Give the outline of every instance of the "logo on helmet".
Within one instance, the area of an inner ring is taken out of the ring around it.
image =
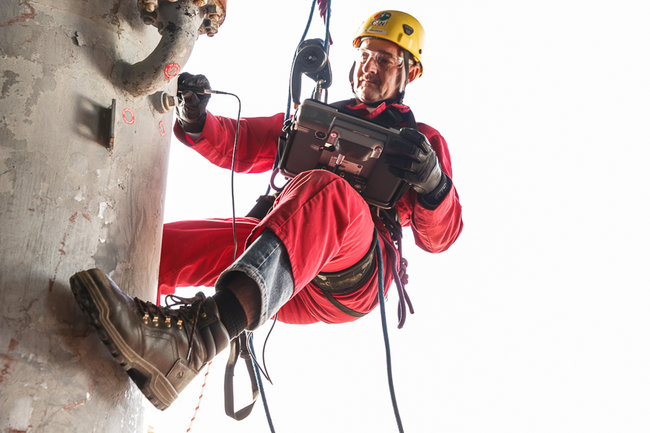
[[[390,12],[381,12],[376,15],[375,16],[371,24],[371,26],[385,26],[387,21],[391,16]]]

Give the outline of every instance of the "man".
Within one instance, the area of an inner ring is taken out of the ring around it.
[[[286,323],[339,323],[354,320],[372,310],[377,305],[378,285],[376,242],[382,251],[385,287],[389,286],[396,276],[398,285],[404,266],[400,245],[401,226],[411,226],[416,244],[428,252],[443,252],[455,241],[462,229],[461,206],[452,180],[448,145],[436,130],[415,120],[409,108],[401,103],[407,84],[423,74],[421,58],[424,33],[420,23],[410,15],[399,11],[382,11],[370,17],[361,27],[353,43],[358,55],[350,76],[355,99],[334,104],[339,110],[402,130],[400,134],[412,144],[404,153],[389,155],[390,170],[412,186],[389,212],[372,207],[341,177],[327,170],[311,170],[299,174],[286,185],[265,216],[236,219],[237,259],[232,263],[234,246],[231,220],[182,221],[164,225],[159,292],[172,294],[176,287],[215,284],[216,294],[209,298],[200,293],[193,299],[178,299],[181,308],[162,307],[127,296],[99,269],[79,272],[70,279],[77,301],[101,330],[102,339],[145,395],[160,409],[166,408],[201,368],[245,329],[253,329],[275,315]],[[210,87],[205,77],[186,74],[180,76],[178,85],[186,104],[179,111],[175,131],[178,138],[218,166],[230,169],[236,121],[207,113],[207,97],[196,90]],[[284,115],[280,114],[271,117],[242,119],[235,168],[238,172],[262,172],[273,168]]]

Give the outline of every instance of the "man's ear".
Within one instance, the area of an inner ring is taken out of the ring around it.
[[[409,83],[416,79],[420,74],[421,72],[421,68],[419,63],[417,63],[417,64],[409,66],[409,74],[408,81]]]

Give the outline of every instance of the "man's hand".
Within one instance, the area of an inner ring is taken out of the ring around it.
[[[412,128],[401,128],[400,135],[408,141],[408,145],[404,145],[398,149],[394,149],[386,155],[389,170],[396,176],[403,179],[412,186],[417,193],[425,195],[433,191],[440,183],[443,175],[435,152],[425,136],[416,129]]]
[[[176,105],[176,113],[180,124],[184,131],[189,132],[201,132],[205,123],[206,115],[206,108],[211,94],[195,93],[203,89],[210,89],[210,84],[207,78],[203,75],[193,75],[185,72],[179,75],[177,86],[178,93],[182,95],[183,100],[180,105]]]

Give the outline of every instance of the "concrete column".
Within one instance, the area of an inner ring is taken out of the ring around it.
[[[93,267],[104,269],[129,294],[154,301],[162,227],[164,191],[173,112],[159,109],[160,95],[150,89],[139,93],[119,75],[129,64],[137,64],[155,50],[162,37],[155,27],[144,23],[135,0],[123,1],[87,0],[4,0],[0,9],[0,432],[116,432],[142,432],[143,405],[148,404],[105,349],[78,308],[69,289],[68,278],[78,270]],[[182,59],[165,64],[158,91],[174,92],[176,76],[191,51],[191,45]]]

